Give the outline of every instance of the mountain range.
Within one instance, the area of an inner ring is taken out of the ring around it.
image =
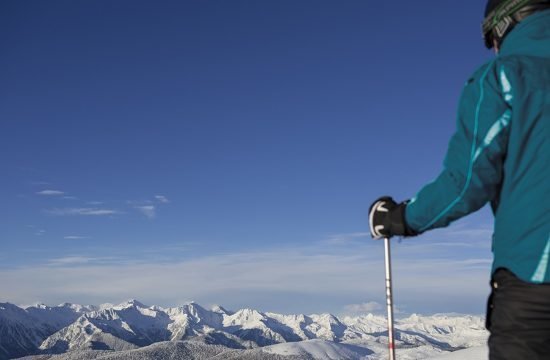
[[[17,358],[32,359],[118,359],[122,360],[141,359],[363,359],[372,360],[386,358],[387,336],[385,317],[371,314],[360,316],[339,318],[331,314],[309,315],[286,315],[247,309],[229,311],[220,306],[207,309],[195,303],[169,308],[144,305],[135,299],[116,305],[85,306],[66,303],[52,307],[41,304],[24,308],[8,303],[0,303],[0,360]],[[396,321],[396,344],[400,359],[426,359],[455,351],[485,344],[488,335],[482,317],[469,315],[436,315],[428,316],[412,315]]]

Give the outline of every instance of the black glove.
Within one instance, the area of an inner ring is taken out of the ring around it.
[[[379,239],[387,237],[390,238],[397,235],[402,236],[413,236],[418,234],[406,224],[405,217],[405,210],[407,202],[403,202],[398,204],[389,196],[383,196],[375,201],[371,206],[369,212],[369,220],[371,236],[375,239]]]

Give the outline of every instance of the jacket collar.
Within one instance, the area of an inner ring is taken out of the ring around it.
[[[516,26],[508,35],[503,42],[499,54],[501,56],[516,54],[537,56],[540,57],[550,57],[550,10],[544,10],[530,16]]]

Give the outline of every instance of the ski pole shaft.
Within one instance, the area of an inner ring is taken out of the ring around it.
[[[385,274],[386,294],[387,310],[388,332],[389,360],[395,360],[394,328],[393,311],[392,279],[391,272],[391,259],[390,244],[390,240],[387,236],[384,240],[385,246]]]

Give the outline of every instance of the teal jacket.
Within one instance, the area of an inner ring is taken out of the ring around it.
[[[492,249],[494,254],[493,271],[501,267],[507,268],[523,280],[535,283],[550,283],[550,57],[550,10],[545,10],[530,16],[515,27],[504,40],[499,55],[492,61],[482,66],[468,81],[462,93],[458,111],[456,131],[450,141],[442,173],[417,194],[406,207],[405,218],[408,226],[420,233],[432,229],[446,226],[453,221],[479,209],[490,201],[495,218]]]

